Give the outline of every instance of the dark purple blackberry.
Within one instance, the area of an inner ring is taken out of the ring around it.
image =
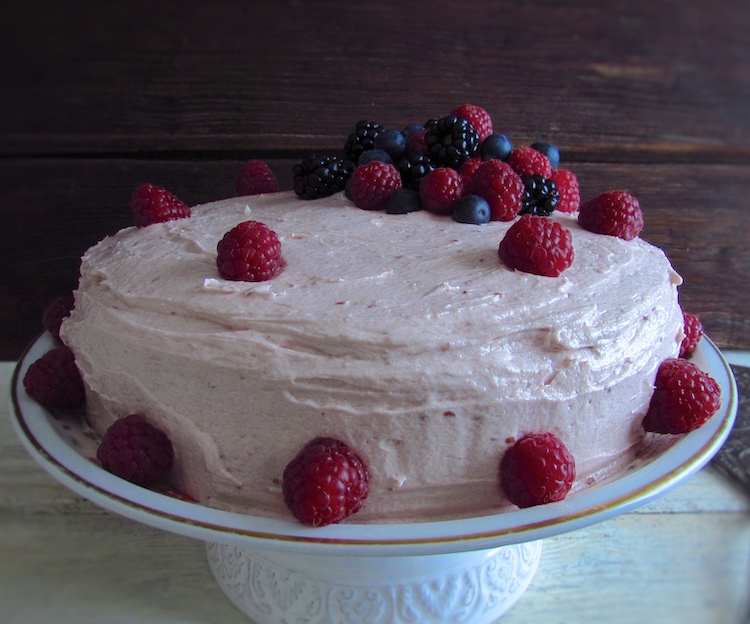
[[[532,214],[540,216],[548,216],[557,208],[559,201],[559,192],[555,184],[552,180],[537,174],[524,179],[524,184],[525,190],[521,200],[522,207],[519,214]]]
[[[370,150],[374,148],[374,139],[385,129],[382,125],[375,122],[362,121],[357,122],[354,133],[350,134],[345,144],[344,149],[347,158],[352,162],[357,163],[360,155],[365,151]]]
[[[400,159],[397,166],[402,179],[403,187],[418,190],[421,181],[424,176],[436,168],[429,156],[415,152],[413,152]]]
[[[346,183],[355,167],[352,163],[340,156],[334,155],[322,156],[312,155],[293,167],[294,192],[302,199],[316,199],[328,196],[344,190]]]
[[[480,144],[479,136],[470,122],[460,117],[451,115],[437,120],[429,120],[426,124],[425,144],[432,159],[439,166],[444,166],[456,169],[464,162],[476,154]]]

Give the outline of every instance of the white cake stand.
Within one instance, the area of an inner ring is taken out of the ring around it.
[[[635,462],[619,475],[557,503],[499,514],[452,521],[400,524],[356,524],[353,517],[343,524],[313,529],[292,521],[273,520],[212,509],[180,498],[133,485],[101,469],[93,459],[97,442],[76,417],[53,415],[28,398],[21,383],[28,366],[56,343],[50,335],[43,334],[29,346],[14,372],[11,391],[11,414],[15,428],[26,449],[47,472],[72,490],[107,509],[137,521],[206,542],[208,562],[219,585],[238,608],[259,624],[326,623],[379,624],[463,622],[474,624],[496,622],[524,593],[539,566],[543,538],[577,529],[622,514],[657,497],[700,469],[718,450],[731,430],[737,412],[737,388],[731,369],[714,343],[704,337],[693,360],[716,379],[722,389],[722,408],[703,428],[683,436],[648,436]]]

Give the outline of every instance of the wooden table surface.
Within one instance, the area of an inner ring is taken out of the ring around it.
[[[584,200],[606,190],[624,187],[640,198],[647,222],[642,237],[662,247],[686,281],[681,288],[682,307],[701,316],[709,334],[722,349],[750,349],[750,4],[745,0],[655,0],[559,2],[316,2],[289,0],[242,2],[67,2],[6,0],[0,13],[0,213],[0,260],[7,276],[0,283],[0,357],[9,367],[40,329],[40,312],[50,299],[75,287],[80,256],[91,244],[131,222],[130,191],[144,181],[167,187],[190,205],[231,196],[239,164],[252,157],[269,161],[285,190],[292,187],[291,166],[314,151],[340,150],[357,120],[368,119],[395,128],[446,114],[457,104],[473,101],[490,111],[497,129],[521,146],[541,139],[559,145],[564,165],[578,175]],[[1,604],[31,605],[15,613],[0,605],[3,622],[35,622],[33,605],[60,608],[74,621],[129,621],[123,612],[141,613],[154,622],[242,621],[211,584],[198,544],[140,527],[95,509],[57,486],[36,469],[12,437],[4,419],[2,426],[2,469],[3,559],[19,555],[19,567],[3,567]],[[543,556],[561,564],[547,569],[564,574],[566,560],[605,557],[586,583],[542,570],[536,595],[550,600],[511,621],[592,621],[599,594],[623,583],[643,592],[656,582],[682,612],[703,615],[731,612],[702,604],[742,600],[728,576],[746,567],[748,530],[745,502],[714,475],[702,473],[672,501],[562,539]],[[669,621],[649,618],[636,595],[621,621]],[[630,554],[624,546],[646,523],[653,533]],[[38,596],[34,587],[41,581],[60,581],[57,594]],[[686,560],[670,563],[680,539],[692,544]],[[580,618],[565,619],[554,610],[570,604],[578,605]],[[699,558],[705,555],[727,569],[700,569]],[[721,578],[710,599],[693,589],[713,583]],[[166,569],[172,573],[163,597],[157,581]],[[156,568],[141,559],[151,552],[162,562]],[[690,519],[675,530],[671,515]],[[94,599],[82,612],[68,605]],[[724,531],[704,539],[713,523]],[[650,548],[656,560],[639,560]]]

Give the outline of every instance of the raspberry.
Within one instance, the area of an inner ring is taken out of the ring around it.
[[[459,106],[453,109],[450,114],[456,116],[460,117],[469,121],[476,131],[479,136],[480,143],[490,135],[493,134],[493,126],[491,118],[488,112],[484,109],[474,104],[467,103]]]
[[[567,213],[572,213],[578,211],[580,204],[580,193],[578,180],[575,174],[569,170],[559,169],[554,169],[550,177],[557,187],[559,194],[559,200],[557,210]]]
[[[311,155],[293,167],[293,179],[295,192],[298,197],[311,200],[329,196],[344,190],[347,181],[350,177],[354,166],[351,162],[347,161],[340,156],[334,155],[321,156]]]
[[[522,179],[534,175],[540,175],[545,178],[550,178],[552,171],[552,167],[548,157],[530,146],[525,146],[513,150],[508,157],[507,162]]]
[[[515,442],[504,454],[500,463],[500,479],[502,488],[511,503],[523,508],[564,500],[571,488],[576,476],[575,460],[561,440],[551,433],[527,434]]]
[[[166,189],[149,184],[143,184],[134,191],[131,200],[131,207],[134,213],[136,226],[143,227],[156,223],[190,217],[191,212],[189,207]]]
[[[464,189],[464,177],[457,171],[450,168],[440,167],[427,174],[422,180],[419,189],[421,203],[423,208],[436,214],[450,214],[455,203],[462,196]]]
[[[59,332],[63,319],[69,316],[74,307],[74,298],[71,294],[54,298],[45,308],[42,315],[42,323],[46,330],[50,332],[56,339],[60,337]]]
[[[427,156],[429,152],[425,143],[425,135],[427,131],[424,127],[413,132],[407,137],[406,144],[406,154],[416,153]]]
[[[571,232],[566,228],[550,218],[526,214],[509,228],[500,244],[498,252],[501,259],[509,268],[543,276],[554,277],[558,276],[573,263],[574,255]]]
[[[613,190],[599,195],[581,205],[578,218],[579,224],[585,229],[595,233],[615,236],[625,240],[631,240],[638,236],[644,225],[643,216],[638,200],[629,193],[621,190]]]
[[[152,485],[162,480],[173,466],[173,448],[169,439],[164,432],[150,424],[142,414],[131,414],[117,420],[107,429],[97,450],[97,458],[104,469],[130,482],[144,486]]]
[[[67,409],[81,406],[85,401],[85,389],[80,373],[76,365],[73,352],[67,347],[58,347],[47,352],[31,365],[24,376],[23,385],[29,397],[46,407],[52,409]]]
[[[283,474],[283,494],[286,505],[295,517],[304,524],[312,526],[322,526],[337,523],[355,513],[362,507],[367,496],[369,475],[366,467],[358,456],[345,444],[332,438],[316,438],[305,446],[300,452],[286,467]]]
[[[464,162],[459,168],[459,172],[465,177],[467,181],[470,181],[476,171],[483,163],[482,158],[473,157]]]
[[[228,280],[257,282],[269,280],[276,276],[283,267],[283,262],[281,256],[281,244],[275,232],[262,223],[250,220],[239,224],[226,233],[217,246],[217,265],[221,277]]]
[[[376,161],[374,161],[355,169],[352,175],[351,190],[352,200],[357,207],[369,210],[385,210],[389,200],[402,186],[402,182],[398,169],[393,165]]]
[[[700,318],[696,315],[689,313],[683,313],[684,323],[684,330],[685,336],[681,344],[679,357],[688,357],[694,352],[704,333],[704,329]]]
[[[425,142],[429,154],[437,166],[457,168],[466,160],[475,155],[479,147],[479,136],[470,122],[460,117],[452,115],[436,120],[429,120],[425,125],[427,131],[425,135]]]
[[[469,192],[483,197],[489,204],[491,211],[491,220],[510,221],[516,217],[521,208],[521,201],[524,191],[524,185],[521,179],[508,164],[502,161],[493,159],[485,162],[476,170],[471,180]]]
[[[654,392],[646,415],[643,420],[644,429],[650,432],[676,434],[689,432],[702,426],[720,407],[720,387],[714,379],[689,360],[677,358],[669,358],[662,363],[657,372]]]
[[[244,196],[278,192],[279,190],[279,184],[275,175],[269,166],[264,161],[252,159],[244,163],[240,169],[235,180],[235,185],[236,193],[240,196]]]

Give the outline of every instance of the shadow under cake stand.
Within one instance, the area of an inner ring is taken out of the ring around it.
[[[485,624],[495,622],[516,603],[528,587],[538,567],[544,538],[585,527],[627,512],[658,497],[700,469],[718,451],[731,430],[737,411],[737,387],[731,370],[716,345],[705,336],[693,357],[695,362],[717,380],[722,390],[722,407],[702,428],[683,436],[647,436],[637,460],[618,475],[557,503],[487,516],[452,521],[398,524],[358,524],[350,522],[313,529],[292,521],[274,520],[217,510],[128,483],[92,463],[97,441],[81,424],[81,419],[52,414],[27,397],[21,383],[28,366],[57,343],[45,332],[28,347],[14,373],[11,391],[11,415],[16,432],[29,453],[48,473],[76,493],[109,510],[145,524],[206,542],[208,563],[219,585],[236,606],[258,624],[325,623],[379,624],[463,622]]]

